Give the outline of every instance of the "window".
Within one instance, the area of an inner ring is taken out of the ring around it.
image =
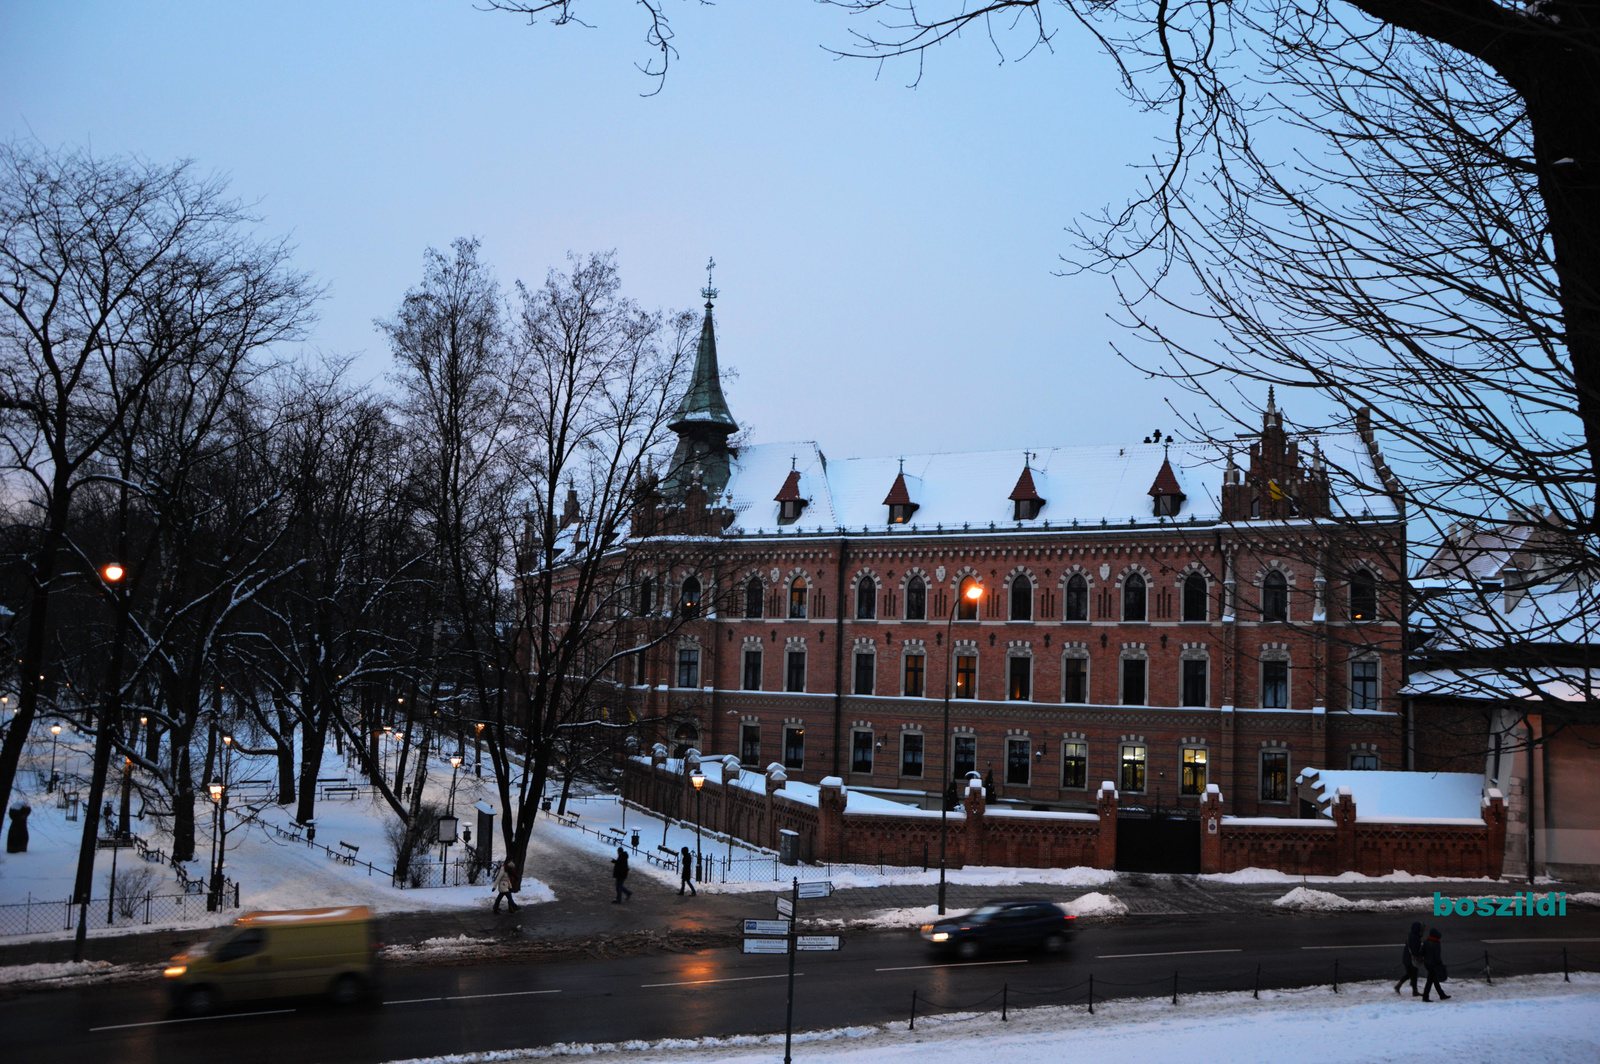
[[[1032,619],[1033,589],[1031,581],[1028,577],[1020,575],[1013,580],[1010,590],[1010,620],[1015,621],[1028,621]]]
[[[1067,703],[1087,703],[1087,659],[1080,657],[1069,657],[1063,661],[1063,701]]]
[[[978,600],[968,597],[969,589],[977,584],[973,577],[966,577],[961,580],[958,589],[958,620],[978,620]]]
[[[1181,705],[1188,707],[1202,707],[1208,704],[1207,663],[1206,659],[1187,659],[1182,662],[1182,678]]]
[[[743,651],[743,689],[749,691],[761,691],[762,675],[762,663],[763,655],[760,649],[749,648]]]
[[[923,773],[924,737],[921,733],[907,732],[901,735],[901,775],[911,777],[921,777]]]
[[[1014,520],[1019,521],[1035,519],[1042,510],[1045,500],[1039,499],[1015,499],[1014,504]]]
[[[924,693],[924,655],[920,653],[907,653],[904,657],[904,675],[903,692],[905,697],[922,697]]]
[[[1288,596],[1286,579],[1281,572],[1273,571],[1267,574],[1263,581],[1261,589],[1261,616],[1263,622],[1282,622],[1288,619]]]
[[[1021,739],[1013,739],[1007,740],[1006,781],[1008,785],[1028,786],[1030,781],[1031,741],[1025,738]]]
[[[699,686],[699,648],[680,648],[678,655],[678,681],[677,686],[681,688],[694,688]]]
[[[873,771],[874,736],[871,731],[857,730],[852,733],[852,745],[851,772],[869,774]]]
[[[1288,798],[1289,763],[1287,750],[1264,750],[1261,755],[1260,800],[1268,802],[1286,802]]]
[[[856,619],[876,619],[876,583],[871,577],[862,577],[858,583],[856,597]]]
[[[741,764],[751,766],[758,766],[761,760],[760,725],[751,723],[741,724],[740,735],[740,758]]]
[[[959,655],[956,659],[956,680],[954,696],[959,699],[976,699],[976,675],[977,657],[972,655]]]
[[[1087,774],[1086,767],[1086,744],[1081,742],[1068,742],[1063,744],[1062,765],[1062,788],[1082,789],[1086,787]]]
[[[785,690],[789,692],[805,692],[806,654],[803,649],[790,649],[786,655]]]
[[[1350,617],[1351,621],[1370,621],[1376,619],[1377,606],[1376,583],[1371,573],[1365,570],[1358,570],[1350,577],[1349,590],[1349,603]]]
[[[875,654],[870,652],[857,652],[854,657],[854,678],[853,693],[857,695],[870,695],[874,694],[875,678]]]
[[[701,604],[701,583],[696,577],[690,576],[682,583],[682,593],[680,601],[680,611],[684,617],[693,617],[699,615]]]
[[[789,609],[788,616],[792,619],[805,619],[807,615],[807,585],[804,577],[797,577],[791,584],[789,592]]]
[[[1154,515],[1159,516],[1177,516],[1182,496],[1171,494],[1161,494],[1155,496]]]
[[[1139,573],[1130,573],[1125,580],[1123,588],[1123,621],[1146,621],[1146,583]]]
[[[265,946],[266,936],[261,928],[252,928],[241,932],[223,945],[216,953],[217,962],[224,963],[244,958],[261,952]]]
[[[1120,791],[1132,793],[1142,793],[1145,788],[1147,751],[1145,745],[1130,745],[1121,746]]]
[[[1065,594],[1063,619],[1067,621],[1084,621],[1088,619],[1088,593],[1087,582],[1082,575],[1074,574],[1067,582]]]
[[[745,617],[749,619],[758,619],[763,616],[764,608],[764,586],[759,576],[752,576],[745,586]]]
[[[653,588],[651,579],[647,577],[640,580],[638,597],[639,605],[639,614],[649,616],[653,608]]]
[[[1350,754],[1349,763],[1350,769],[1355,770],[1375,771],[1379,769],[1379,759],[1377,754],[1372,752],[1354,751]]]
[[[1121,705],[1144,705],[1146,701],[1146,661],[1142,659],[1130,659],[1122,661],[1122,692]]]
[[[1181,784],[1181,794],[1186,795],[1201,795],[1207,786],[1207,770],[1208,750],[1203,747],[1184,747],[1182,751]]]
[[[1350,709],[1373,710],[1378,709],[1378,662],[1373,660],[1351,662],[1350,695]]]
[[[1008,700],[1029,701],[1031,696],[1031,658],[1018,656],[1008,658]]]
[[[1183,584],[1182,621],[1189,622],[1207,620],[1208,608],[1208,591],[1205,578],[1197,573],[1187,577]]]
[[[648,661],[647,652],[641,650],[636,657],[636,675],[635,682],[641,686],[648,684]]]
[[[889,524],[901,524],[909,522],[918,505],[914,503],[889,503]]]
[[[964,780],[969,772],[976,772],[976,736],[966,735],[956,735],[953,742],[952,779]]]
[[[1261,699],[1261,708],[1287,709],[1288,701],[1288,684],[1289,662],[1281,660],[1270,660],[1262,662]]]
[[[783,756],[785,769],[803,769],[804,757],[804,728],[795,726],[791,726],[784,729],[784,747]]]
[[[926,620],[926,585],[921,576],[912,576],[907,583],[905,593],[905,620]]]

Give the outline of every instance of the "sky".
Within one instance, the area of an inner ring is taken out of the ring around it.
[[[390,360],[372,320],[392,315],[407,288],[420,282],[424,249],[475,235],[502,282],[538,283],[570,253],[615,250],[625,292],[648,308],[699,307],[707,259],[715,256],[719,357],[738,374],[725,387],[732,411],[756,443],[816,439],[830,457],[1135,442],[1155,429],[1178,430],[1166,400],[1189,412],[1195,400],[1123,364],[1110,345],[1137,343],[1113,322],[1114,290],[1105,276],[1061,276],[1073,221],[1135,195],[1142,173],[1132,165],[1161,151],[1162,118],[1139,113],[1118,95],[1111,62],[1066,26],[1051,51],[1003,64],[986,41],[969,38],[933,54],[919,86],[907,87],[915,69],[833,58],[822,46],[847,44],[848,17],[804,0],[726,0],[713,6],[668,0],[679,53],[660,92],[634,66],[652,58],[634,4],[590,4],[593,27],[536,25],[459,0],[245,4],[12,0],[0,6],[0,107],[5,137],[166,162],[190,158],[202,173],[220,172],[261,217],[263,232],[290,236],[296,264],[328,289],[303,355],[355,356],[357,375],[383,386]]]

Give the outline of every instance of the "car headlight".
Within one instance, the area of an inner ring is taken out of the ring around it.
[[[164,970],[164,976],[170,978],[175,978],[180,977],[186,973],[187,969],[187,965],[175,965]]]
[[[935,932],[932,936],[932,941],[937,942],[946,942],[950,937],[948,932],[939,931],[941,932]]]

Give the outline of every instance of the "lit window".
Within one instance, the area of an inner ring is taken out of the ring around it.
[[[923,751],[924,736],[920,733],[909,733],[902,733],[901,775],[911,777],[921,777],[923,773]]]
[[[804,729],[800,727],[785,727],[784,732],[784,768],[789,769],[802,769],[804,762]]]
[[[791,649],[786,653],[785,691],[793,693],[805,692],[806,661],[806,655],[804,650]]]
[[[852,749],[851,772],[869,774],[873,771],[874,735],[871,731],[857,730],[852,733]]]
[[[683,616],[688,617],[694,617],[699,614],[701,603],[701,583],[696,577],[690,576],[683,582],[680,609]]]
[[[1018,656],[1008,658],[1008,700],[1028,701],[1031,696],[1031,658]]]
[[[1288,688],[1289,662],[1281,660],[1271,660],[1261,663],[1261,708],[1284,709],[1288,704]]]
[[[862,577],[857,585],[856,604],[856,619],[874,619],[876,615],[876,588],[875,581],[870,577]]]
[[[854,678],[853,693],[857,695],[873,695],[875,686],[875,654],[858,652],[854,657]]]
[[[789,595],[789,618],[794,619],[805,619],[807,615],[807,583],[803,577],[796,577],[790,586]]]
[[[976,676],[977,658],[973,655],[961,655],[956,658],[956,682],[954,696],[959,699],[976,699]]]
[[[924,692],[924,655],[920,653],[909,653],[904,656],[904,697],[922,697]]]
[[[1086,787],[1087,771],[1086,744],[1081,742],[1069,742],[1063,744],[1062,765],[1062,788],[1082,789]]]
[[[1376,583],[1371,573],[1365,570],[1359,570],[1351,576],[1349,587],[1350,607],[1350,619],[1354,621],[1370,621],[1376,619],[1377,609]]]
[[[1263,622],[1282,622],[1288,620],[1288,596],[1286,579],[1281,572],[1273,571],[1267,574],[1263,581],[1261,591],[1261,614]]]
[[[1289,761],[1287,751],[1279,750],[1264,750],[1261,755],[1260,797],[1262,801],[1275,802],[1284,802],[1288,800]]]
[[[1123,621],[1146,621],[1146,583],[1139,573],[1131,573],[1126,577],[1123,587]]]
[[[1121,775],[1120,790],[1129,793],[1142,793],[1145,788],[1147,751],[1145,745],[1129,745],[1121,746]]]
[[[1198,574],[1192,574],[1185,579],[1183,590],[1183,622],[1207,621],[1208,607],[1208,591],[1205,579]]]
[[[1031,740],[1025,739],[1008,739],[1007,744],[1006,769],[1006,781],[1008,785],[1028,786],[1030,781],[1031,761]]]
[[[1182,755],[1181,793],[1185,795],[1201,795],[1207,786],[1207,769],[1208,751],[1202,747],[1183,747]]]
[[[977,584],[973,577],[966,577],[960,582],[958,590],[958,620],[978,620],[978,604],[977,599],[969,597],[968,590]]]
[[[910,620],[926,620],[926,585],[921,576],[912,576],[907,583],[905,594],[905,619]]]
[[[1088,607],[1087,582],[1082,575],[1075,574],[1067,581],[1064,603],[1064,621],[1087,621]]]
[[[1033,594],[1032,583],[1028,577],[1019,574],[1012,582],[1010,592],[1010,619],[1014,621],[1028,621],[1032,619]]]

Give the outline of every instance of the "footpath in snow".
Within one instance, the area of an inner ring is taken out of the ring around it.
[[[1007,1023],[996,1013],[920,1017],[913,1032],[904,1022],[795,1034],[796,1058],[826,1064],[966,1064],[977,1059],[1017,1064],[1059,1064],[1064,1060],[1183,1060],[1185,1064],[1234,1064],[1309,1059],[1321,1064],[1378,1064],[1382,1062],[1447,1061],[1451,1064],[1591,1064],[1600,1058],[1600,975],[1578,974],[1565,984],[1559,975],[1522,977],[1495,984],[1454,984],[1452,1001],[1433,1004],[1396,996],[1388,984],[1348,984],[1335,996],[1327,987],[1262,992],[1259,1001],[1247,994],[1210,994],[1183,998],[1175,1008],[1167,998],[1098,1002],[1094,1016],[1081,1006],[1015,1010]],[[527,1061],[576,1056],[601,1064],[688,1064],[710,1060],[723,1064],[770,1064],[782,1052],[783,1034],[609,1044],[564,1044],[540,1048],[417,1058],[402,1064],[470,1064]]]

